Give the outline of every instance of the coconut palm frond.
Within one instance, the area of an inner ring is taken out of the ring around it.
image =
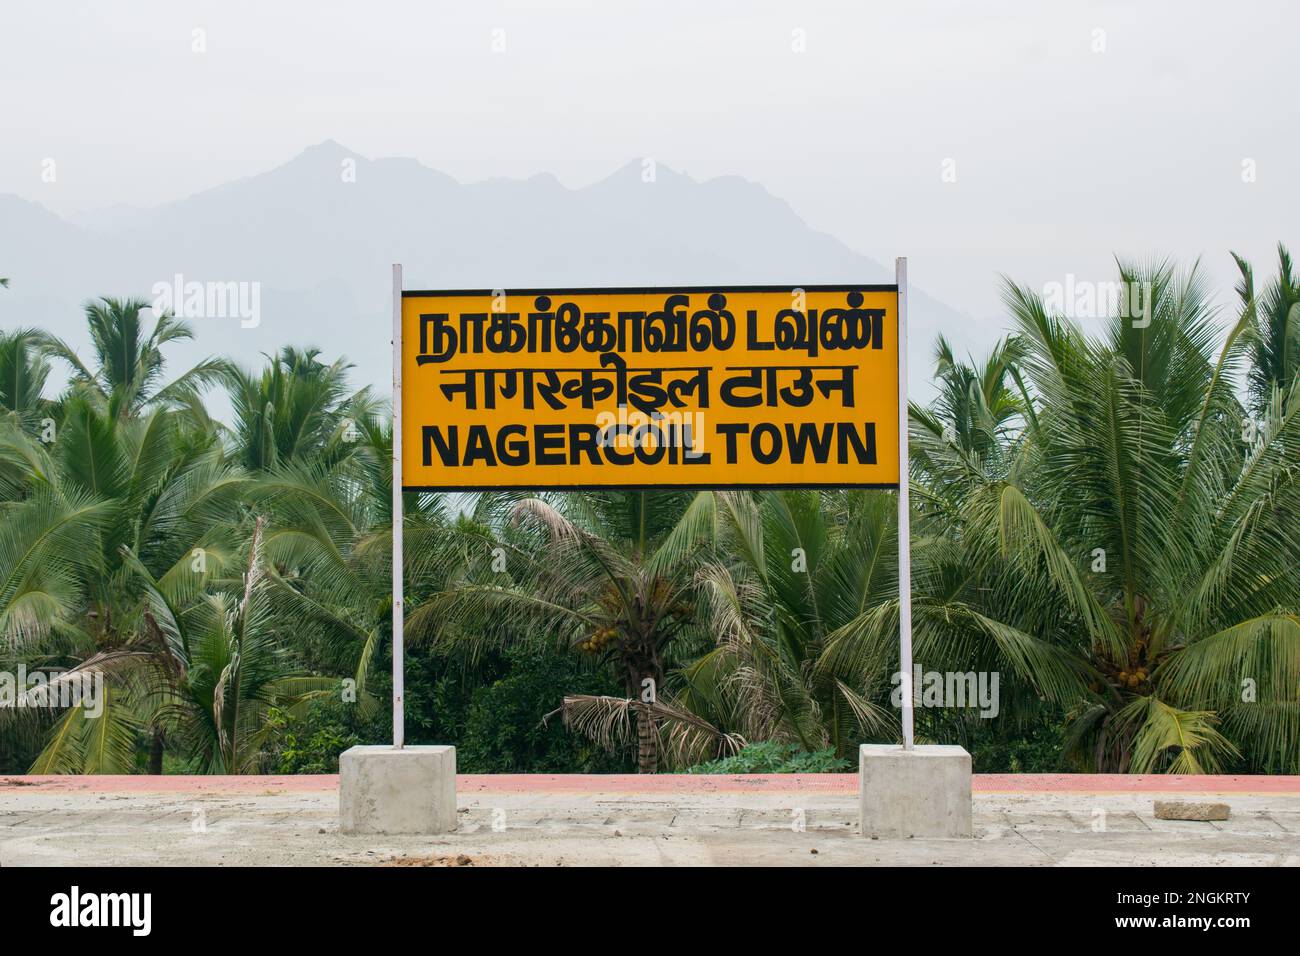
[[[566,697],[560,709],[566,727],[610,751],[629,745],[636,740],[635,715],[639,713],[650,716],[658,726],[665,754],[671,766],[682,767],[734,753],[745,746],[744,738],[723,732],[691,713],[664,702],[649,704],[637,700],[602,696],[576,695]]]

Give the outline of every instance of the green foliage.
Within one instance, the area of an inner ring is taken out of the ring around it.
[[[566,730],[557,712],[567,694],[617,694],[620,683],[608,669],[593,666],[552,646],[535,640],[484,655],[471,663],[421,647],[408,648],[406,657],[407,737],[413,743],[455,743],[459,771],[466,773],[621,773],[635,770],[630,750],[612,754]],[[374,677],[374,692],[383,699],[389,694],[390,678],[385,669]],[[377,728],[380,741],[391,735],[391,715],[386,708]]]
[[[853,765],[849,760],[835,756],[833,748],[810,752],[804,751],[796,744],[767,741],[747,745],[731,756],[694,765],[682,772],[693,774],[844,773],[853,770]]]
[[[669,667],[709,642],[696,614],[694,577],[699,557],[713,545],[718,517],[713,493],[673,491],[527,495],[504,492],[480,497],[473,526],[458,525],[450,529],[457,544],[446,556],[452,564],[438,576],[455,581],[454,586],[433,594],[408,618],[408,633],[420,641],[473,656],[534,639],[537,634],[553,635],[556,643],[603,666],[621,678],[623,696],[571,694],[560,700],[564,722],[613,752],[624,746],[635,732],[640,772],[651,772],[686,753],[710,750],[728,736],[672,707],[666,678]],[[639,694],[653,684],[659,706],[640,707]]]
[[[1089,335],[1026,287],[1005,286],[1014,330],[983,360],[961,361],[942,338],[936,350],[936,401],[910,410],[914,655],[924,669],[1000,675],[997,717],[944,707],[917,710],[917,739],[964,744],[979,771],[1300,772],[1300,453],[1300,282],[1284,248],[1274,277],[1259,283],[1241,259],[1240,310],[1226,335],[1199,270],[1121,264],[1120,285],[1139,290],[1146,322],[1118,313]],[[101,299],[85,307],[89,353],[34,329],[0,333],[0,670],[61,668],[103,677],[105,714],[0,712],[0,769],[62,772],[180,772],[320,772],[335,768],[341,749],[391,736],[391,426],[381,401],[348,385],[346,360],[322,361],[314,348],[284,347],[253,372],[210,357],[173,379],[165,353],[193,333],[170,314],[149,323],[140,301]],[[876,490],[670,491],[405,496],[408,741],[455,744],[465,772],[606,772],[689,767],[694,773],[850,771],[858,743],[899,738],[890,678],[899,661],[895,496]],[[226,386],[235,415],[229,427],[207,416],[204,389]],[[57,398],[44,395],[53,362],[69,367],[72,383]]]
[[[270,772],[284,774],[338,773],[339,754],[353,746],[384,739],[374,733],[374,722],[365,720],[354,703],[344,703],[340,689],[310,701],[304,710],[295,715],[278,708],[271,709],[267,718],[272,731],[266,750],[274,758],[269,760]]]
[[[566,694],[614,694],[620,687],[608,672],[585,668],[571,655],[560,655],[550,648],[510,649],[505,656],[508,670],[502,677],[473,690],[465,715],[464,730],[458,742],[458,758],[463,754],[464,773],[602,773],[629,772],[635,768],[629,753],[613,755],[567,730],[556,712]],[[553,714],[544,724],[542,717]]]
[[[830,654],[837,636],[880,613],[897,593],[896,502],[892,496],[872,491],[788,491],[715,493],[722,520],[718,546],[696,576],[714,645],[681,671],[680,704],[689,711],[746,740],[790,739],[809,752],[829,747],[842,758],[850,756],[858,742],[889,731],[895,717],[875,700],[897,642],[886,637],[858,645],[850,658]]]
[[[1019,727],[989,727],[982,732],[961,741],[971,755],[973,773],[1054,773],[1063,771],[1064,718],[1053,720],[1043,720]],[[947,738],[945,742],[954,742],[958,738]]]
[[[543,717],[557,709],[566,693],[605,693],[618,690],[616,681],[607,673],[584,666],[577,659],[542,646],[521,646],[493,656],[466,672],[459,662],[414,648],[407,656],[408,740],[412,743],[455,743],[459,770],[463,773],[619,773],[634,770],[630,754],[612,755],[566,730],[556,716],[543,723]],[[312,700],[296,714],[273,708],[268,719],[273,729],[267,744],[269,771],[279,773],[337,773],[339,753],[354,745],[385,740],[391,737],[391,713],[385,709],[364,708],[344,700],[340,687]],[[378,676],[374,689],[387,696],[388,679]]]

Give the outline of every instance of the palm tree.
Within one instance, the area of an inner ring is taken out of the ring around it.
[[[14,429],[0,436],[0,472],[16,495],[8,510],[30,521],[14,523],[15,541],[12,562],[0,554],[0,573],[28,588],[31,580],[58,582],[43,586],[39,614],[15,617],[14,646],[42,657],[48,665],[107,675],[111,694],[105,717],[89,722],[78,709],[66,714],[52,734],[38,765],[52,768],[126,771],[133,761],[128,729],[147,731],[155,737],[155,764],[161,760],[161,724],[152,719],[133,673],[159,651],[144,630],[142,589],[135,568],[140,567],[178,600],[192,600],[237,557],[242,496],[248,483],[224,458],[215,434],[196,435],[181,427],[181,415],[158,406],[141,416],[119,421],[83,391],[65,400],[56,440],[48,446]],[[43,556],[40,547],[53,547],[66,533],[75,528],[75,555]],[[107,727],[117,727],[118,749],[105,751]]]
[[[625,686],[626,698],[568,696],[561,705],[568,724],[604,743],[615,746],[635,725],[639,772],[654,772],[661,762],[661,722],[668,719],[671,748],[688,750],[697,747],[699,735],[716,738],[716,731],[674,706],[664,680],[669,669],[691,642],[703,646],[695,621],[693,579],[695,551],[714,537],[716,517],[715,498],[711,493],[617,492],[546,497],[487,496],[478,509],[498,537],[483,539],[480,523],[460,532],[477,551],[459,578],[449,570],[441,575],[447,588],[434,594],[410,616],[409,629],[414,638],[492,646],[522,639],[527,629],[553,634],[561,647],[590,655],[612,667]]]
[[[908,412],[915,440],[910,447],[909,462],[913,476],[912,501],[926,535],[923,540],[939,539],[960,540],[959,536],[946,534],[946,529],[959,527],[958,505],[974,485],[1006,477],[1026,458],[1023,440],[1025,424],[1035,421],[1035,412],[1020,366],[1025,354],[1024,340],[1012,334],[997,343],[983,362],[957,360],[943,335],[937,340],[935,377],[940,392],[928,409],[912,403]]]
[[[1279,272],[1261,297],[1256,296],[1252,269],[1244,259],[1233,254],[1243,279],[1236,289],[1242,301],[1243,313],[1251,315],[1250,330],[1253,336],[1248,386],[1252,413],[1262,416],[1267,413],[1277,391],[1288,392],[1293,389],[1300,370],[1300,279],[1293,275],[1292,260],[1284,245],[1278,244]]]
[[[26,430],[34,431],[42,419],[51,413],[50,403],[41,397],[51,368],[39,349],[44,339],[42,333],[32,329],[19,329],[10,333],[0,332],[0,412]]]
[[[1289,555],[1300,507],[1296,464],[1297,412],[1274,401],[1261,439],[1249,449],[1242,441],[1243,410],[1230,385],[1250,341],[1251,314],[1244,314],[1215,353],[1219,330],[1198,270],[1179,276],[1167,264],[1137,269],[1121,265],[1120,282],[1148,289],[1149,320],[1115,316],[1101,339],[1088,339],[1066,318],[1049,314],[1034,292],[1008,284],[1006,296],[1023,342],[1022,370],[1034,396],[1025,428],[999,469],[985,468],[934,432],[934,423],[915,417],[911,431],[924,467],[963,478],[930,491],[924,504],[947,522],[951,541],[920,564],[917,617],[922,648],[945,626],[948,644],[995,661],[1050,700],[1072,708],[1068,748],[1082,766],[1111,771],[1211,772],[1242,758],[1256,768],[1300,768],[1300,621],[1294,609],[1300,575]]]
[[[151,306],[145,300],[105,298],[86,304],[85,312],[96,362],[95,368],[88,367],[67,343],[53,336],[46,336],[42,345],[48,354],[67,362],[73,368],[73,382],[84,388],[106,407],[115,418],[125,418],[148,406],[195,402],[202,388],[228,375],[228,365],[224,360],[205,359],[170,383],[162,384],[165,367],[163,348],[166,344],[193,339],[193,332],[189,325],[168,312],[158,316],[151,330],[146,331],[141,312]]]
[[[263,743],[274,727],[267,718],[272,708],[294,712],[310,698],[327,692],[337,684],[333,679],[304,674],[293,659],[285,632],[273,628],[270,591],[262,549],[263,518],[256,521],[249,539],[247,561],[239,589],[200,594],[188,604],[182,604],[138,562],[132,565],[143,581],[148,599],[147,628],[162,652],[153,656],[146,686],[192,758],[205,773],[245,773],[257,770]]]
[[[939,386],[939,395],[928,410],[912,405],[911,415],[922,422],[927,429],[963,451],[965,455],[977,458],[998,458],[1005,452],[1010,441],[1019,430],[1026,412],[1031,408],[1018,367],[1023,351],[1021,340],[1013,335],[1001,340],[982,364],[961,362],[956,358],[948,341],[941,335],[937,338],[935,378]]]
[[[743,739],[793,741],[809,752],[832,747],[839,756],[849,755],[862,740],[894,732],[892,717],[871,699],[883,682],[879,673],[864,682],[862,669],[844,672],[823,655],[834,634],[862,616],[874,613],[897,593],[896,498],[878,491],[717,493],[722,520],[716,557],[702,566],[696,579],[704,595],[708,627],[717,645],[681,670],[685,686],[676,697],[679,706]]]
[[[84,545],[86,538],[103,531],[112,520],[111,507],[79,492],[62,493],[50,488],[36,488],[23,499],[0,501],[0,642],[10,648],[21,648],[58,634],[62,629],[74,626],[80,609],[85,579],[93,570],[96,558]],[[0,437],[0,455],[8,456],[15,444]]]
[[[310,460],[328,463],[349,456],[366,421],[374,418],[379,406],[367,388],[349,395],[346,378],[350,365],[343,358],[327,366],[319,360],[319,350],[286,348],[271,358],[258,376],[234,368],[228,378],[234,415],[234,456],[250,471],[268,471],[285,462]]]
[[[334,460],[290,460],[260,477],[254,493],[270,518],[265,543],[274,609],[282,620],[293,623],[298,651],[314,669],[353,677],[360,704],[374,706],[366,687],[372,665],[383,644],[391,638],[392,581],[391,576],[391,429],[382,416],[361,418],[351,456]],[[404,503],[407,552],[406,572],[412,598],[437,585],[439,572],[448,566],[443,554],[450,540],[445,530],[448,519],[445,496],[411,494]]]
[[[910,407],[910,445],[915,659],[930,670],[999,673],[999,737],[1012,737],[1058,717],[1060,707],[1077,702],[1088,669],[1063,643],[1053,640],[1065,616],[1061,603],[1050,596],[1035,595],[1020,568],[1003,557],[1000,540],[989,540],[999,524],[972,504],[1003,484],[1023,483],[1036,467],[1035,448],[1026,439],[1039,422],[1022,367],[1026,353],[1024,339],[1014,334],[997,343],[983,361],[958,362],[941,336],[936,351],[939,395],[930,408]],[[968,743],[995,736],[978,715],[941,708],[915,711],[918,733],[931,739]],[[873,635],[876,622],[864,619],[840,633],[827,653],[834,659],[846,654],[860,667],[870,665],[859,646],[861,637]],[[878,619],[896,628],[897,607],[891,602]]]
[[[910,409],[914,650],[925,667],[1002,674],[998,730],[1065,718],[1071,764],[1104,771],[1300,770],[1300,565],[1291,558],[1300,517],[1298,282],[1283,248],[1278,275],[1260,291],[1242,259],[1241,310],[1225,337],[1197,269],[1120,265],[1121,283],[1143,289],[1144,316],[1114,315],[1102,334],[1090,336],[1009,281],[1004,292],[1016,329],[984,359],[960,360],[942,338],[936,350],[937,401]],[[363,708],[377,706],[367,684],[390,633],[391,429],[370,391],[349,390],[345,362],[325,363],[314,349],[282,349],[257,373],[234,372],[212,359],[167,385],[164,352],[191,332],[169,315],[148,326],[138,302],[104,299],[87,308],[95,359],[84,366],[68,346],[28,329],[0,335],[0,652],[6,661],[104,676],[108,695],[103,717],[0,708],[0,732],[32,740],[36,771],[133,772],[144,743],[158,773],[165,744],[208,772],[248,772],[263,763],[271,707],[294,709],[352,676]],[[624,697],[554,693],[567,726],[611,747],[635,743],[640,771],[678,767],[731,752],[748,740],[777,740],[848,755],[860,740],[897,737],[888,691],[897,664],[896,497],[880,491],[616,492],[580,495],[406,495],[408,637],[468,659],[508,643],[547,641],[620,679]],[[968,740],[992,723],[919,709],[918,737]],[[230,390],[236,418],[229,429],[207,416],[200,389],[221,378]],[[73,365],[73,386],[54,403],[41,398],[52,355]]]
[[[76,707],[49,728],[35,771],[127,772],[133,768],[136,738],[143,733],[151,739],[150,770],[160,773],[164,737],[179,734],[207,767],[248,766],[252,756],[233,754],[227,745],[195,748],[195,720],[177,720],[177,705],[203,686],[182,680],[194,662],[163,640],[149,602],[165,599],[179,621],[187,614],[196,619],[194,654],[220,655],[235,646],[233,634],[218,627],[217,603],[234,615],[231,592],[210,592],[237,559],[240,539],[250,533],[249,505],[258,501],[279,506],[298,528],[276,528],[285,538],[297,529],[299,542],[309,540],[325,526],[320,516],[356,504],[356,480],[377,475],[383,492],[366,497],[352,532],[365,546],[367,567],[386,551],[373,545],[381,536],[371,523],[386,520],[388,479],[375,454],[353,455],[353,450],[377,440],[369,420],[361,421],[358,443],[335,403],[320,411],[330,422],[314,443],[302,441],[264,485],[253,485],[227,457],[217,427],[194,401],[173,409],[153,395],[146,408],[127,418],[113,414],[128,388],[113,386],[105,393],[81,381],[61,403],[56,442],[48,446],[13,428],[0,432],[0,488],[12,498],[12,548],[0,548],[0,574],[8,572],[6,632],[47,665],[70,666],[73,674],[101,674],[106,678],[108,698],[103,717],[92,719]],[[303,496],[291,467],[330,468],[330,501]],[[289,676],[308,652],[304,641],[287,661],[287,644],[272,655]],[[322,592],[332,580],[319,550],[308,559]],[[374,634],[352,667],[362,673],[375,644]],[[77,545],[68,553],[50,552],[71,538]],[[363,392],[348,408],[365,411]],[[317,516],[307,516],[307,504],[321,504]],[[283,553],[282,538],[275,539],[271,551]],[[298,368],[292,374],[312,378],[310,369]],[[346,594],[354,607],[360,595]]]

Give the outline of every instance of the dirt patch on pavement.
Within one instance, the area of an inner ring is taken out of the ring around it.
[[[379,865],[397,867],[469,867],[488,863],[485,857],[475,857],[465,854],[459,854],[454,856],[415,856],[391,857]]]

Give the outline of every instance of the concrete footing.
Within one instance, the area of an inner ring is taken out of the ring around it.
[[[437,834],[456,830],[457,822],[455,747],[449,746],[407,746],[399,750],[387,745],[352,747],[340,755],[340,827],[343,833],[376,834]]]
[[[859,776],[860,832],[863,836],[883,839],[971,837],[972,831],[971,757],[962,747],[946,745],[919,745],[907,751],[899,745],[861,745]]]

